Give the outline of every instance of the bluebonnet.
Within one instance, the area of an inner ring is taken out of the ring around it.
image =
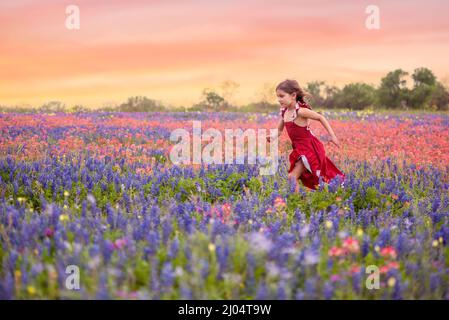
[[[151,261],[151,269],[150,286],[153,296],[154,297],[151,298],[156,299],[159,297],[160,285],[158,270],[158,265],[157,260],[153,258]]]
[[[172,231],[172,224],[171,219],[168,218],[164,220],[162,224],[162,240],[163,244],[167,244],[167,242],[169,238]]]
[[[362,279],[365,274],[361,272],[365,271],[366,270],[362,270],[359,272],[357,272],[352,275],[352,286],[354,291],[358,294],[360,294],[361,290],[361,283]],[[362,267],[361,269],[363,269]]]
[[[403,299],[401,283],[400,283],[399,279],[396,279],[396,282],[393,288],[393,299],[397,300],[401,300]]]
[[[161,285],[168,288],[172,286],[174,282],[175,277],[173,269],[172,264],[171,262],[165,262],[163,265],[161,272]]]
[[[280,282],[279,280],[277,291],[277,299],[280,300],[286,300],[287,298],[286,290],[285,285],[285,283],[282,279]]]
[[[187,245],[185,245],[184,248],[184,254],[186,258],[186,263],[185,267],[187,272],[193,272],[192,265],[192,257],[191,248]]]
[[[316,280],[313,278],[309,278],[305,280],[305,292],[307,296],[307,298],[312,299],[314,299],[316,295]]]
[[[384,247],[390,244],[390,232],[389,228],[385,228],[381,230],[378,240],[381,247]]]
[[[246,256],[247,262],[247,274],[245,280],[245,286],[247,293],[251,295],[254,293],[255,283],[256,283],[255,276],[256,261],[254,255],[250,252],[248,252]]]
[[[404,253],[408,251],[407,248],[407,237],[404,233],[400,233],[398,236],[396,243],[396,248],[398,256],[398,257],[402,257]]]
[[[431,273],[430,276],[430,289],[433,294],[436,291],[441,280],[441,278],[439,274],[437,273]]]
[[[194,299],[194,297],[192,291],[187,285],[183,284],[182,283],[180,289],[181,299],[190,300]]]
[[[0,298],[1,300],[5,300],[14,299],[15,288],[15,284],[14,279],[12,275],[12,272],[5,272],[5,276],[0,283]]]
[[[216,248],[216,252],[218,260],[219,268],[218,275],[217,275],[220,279],[222,276],[223,272],[227,271],[226,270],[228,257],[229,257],[229,248],[226,242],[225,244],[219,245]]]
[[[105,300],[110,299],[110,295],[108,290],[107,281],[107,275],[104,271],[100,273],[99,279],[99,283],[97,288],[96,299],[103,300]]]
[[[369,238],[366,236],[364,236],[362,243],[361,249],[362,257],[366,257],[369,252],[370,248]]]
[[[153,255],[157,252],[159,245],[160,240],[159,237],[159,233],[156,231],[151,231],[148,233],[147,240],[147,245],[145,249],[145,253],[148,255]]]
[[[326,282],[325,283],[323,289],[323,295],[326,300],[328,300],[332,299],[334,293],[334,289],[332,284],[328,281]]]
[[[305,296],[304,291],[300,289],[298,289],[295,295],[295,299],[298,300],[304,300]]]
[[[104,240],[102,246],[102,252],[105,263],[108,263],[113,253],[114,247],[113,243],[109,240]]]
[[[179,240],[177,236],[176,236],[171,243],[169,253],[168,255],[170,259],[174,259],[176,256],[179,250]]]
[[[259,284],[256,295],[256,299],[259,300],[265,300],[270,298],[269,295],[268,289],[266,283],[263,281],[262,280]]]
[[[200,275],[202,280],[205,280],[209,274],[210,270],[209,266],[209,262],[203,259],[201,259],[200,262],[200,267],[201,265],[200,271]]]

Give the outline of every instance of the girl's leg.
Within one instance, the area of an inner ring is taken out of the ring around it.
[[[294,169],[289,173],[288,177],[291,183],[296,182],[295,193],[297,193],[299,192],[299,182],[300,182],[299,178],[301,175],[305,170],[305,168],[301,160],[298,160],[295,165]]]

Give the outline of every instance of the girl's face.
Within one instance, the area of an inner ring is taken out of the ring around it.
[[[287,107],[295,104],[296,102],[296,93],[290,94],[280,89],[279,88],[276,92],[279,104],[283,107]]]

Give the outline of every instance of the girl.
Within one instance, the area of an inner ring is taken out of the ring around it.
[[[339,142],[328,122],[323,115],[311,110],[311,108],[304,100],[305,93],[299,86],[298,81],[287,79],[276,86],[276,92],[280,106],[280,112],[281,118],[279,121],[277,133],[272,139],[277,139],[282,132],[285,124],[290,139],[291,139],[293,149],[289,156],[290,167],[288,171],[288,175],[289,179],[296,183],[295,192],[299,192],[299,179],[307,187],[315,190],[319,184],[319,176],[327,183],[337,175],[340,175],[343,181],[345,176],[332,162],[326,155],[324,147],[322,143],[311,131],[309,125],[309,119],[318,120],[325,128],[329,133],[331,137],[331,142],[340,147]],[[270,143],[270,137],[266,138]]]

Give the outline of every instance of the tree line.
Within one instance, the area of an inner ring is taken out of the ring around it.
[[[328,109],[345,108],[353,110],[361,110],[371,107],[379,107],[387,109],[416,109],[443,111],[449,109],[449,91],[435,76],[432,71],[426,68],[416,68],[411,76],[413,83],[412,89],[408,87],[405,77],[409,75],[406,71],[399,69],[389,72],[386,76],[382,78],[380,84],[377,88],[371,85],[364,83],[351,83],[346,85],[341,89],[334,86],[327,86],[323,81],[317,81],[308,83],[306,89],[311,95],[312,104]]]
[[[308,93],[307,100],[314,108],[329,109],[339,109],[362,110],[369,108],[375,108],[409,110],[449,111],[449,89],[439,81],[430,69],[422,67],[414,70],[411,76],[413,83],[410,89],[405,78],[409,73],[399,68],[390,72],[380,80],[380,84],[376,87],[370,84],[359,82],[346,84],[343,88],[328,84],[324,81],[314,81],[306,83],[303,87]],[[237,112],[276,112],[279,106],[276,101],[275,85],[266,84],[257,94],[257,101],[243,106],[231,102],[239,85],[232,81],[225,81],[221,86],[221,90],[207,88],[203,90],[200,101],[188,107],[184,106],[178,107],[168,107],[160,101],[143,96],[137,96],[129,97],[126,102],[116,105],[103,106],[94,110],[81,105],[76,105],[69,108],[62,101],[50,101],[37,108],[33,107],[27,107],[23,108],[0,106],[0,111],[7,112],[85,112],[94,111],[117,112],[160,112],[171,111],[190,112],[201,111],[218,112],[222,111]]]

